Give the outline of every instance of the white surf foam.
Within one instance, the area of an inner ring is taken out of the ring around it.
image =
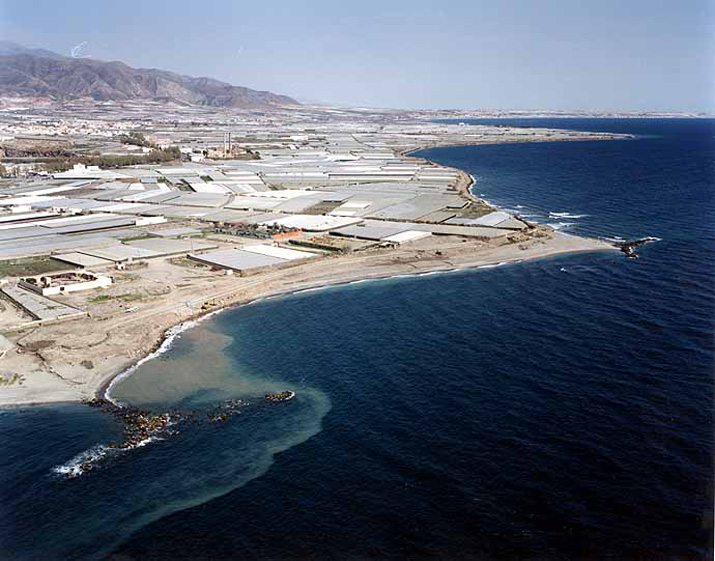
[[[487,264],[476,267],[479,269],[488,269],[500,267],[506,264],[506,262],[498,262],[500,263],[492,264]]]
[[[316,292],[324,290],[325,290],[332,287],[329,285],[325,285],[327,286],[322,286],[304,289],[298,290],[291,293],[291,294],[295,295]]]
[[[569,228],[577,224],[574,222],[557,222],[555,223],[548,223],[547,226],[548,226],[555,230],[560,230]]]
[[[453,272],[454,272],[458,269],[450,268],[452,269],[448,269],[432,271],[423,273],[418,273],[412,276],[419,277],[423,277],[443,274],[447,274]]]
[[[94,464],[108,454],[111,449],[103,445],[98,445],[80,453],[67,462],[52,468],[52,472],[58,475],[70,478],[81,476],[85,471],[82,466],[88,464]]]
[[[133,449],[143,447],[153,442],[163,440],[163,438],[156,436],[151,436],[130,447],[122,448],[113,448],[100,444],[93,447],[78,454],[66,463],[53,467],[52,472],[57,475],[63,476],[66,478],[74,478],[83,475],[86,471],[84,467],[88,465],[93,466],[98,463],[104,458],[111,454],[116,454],[129,451]]]
[[[590,215],[585,214],[572,214],[568,212],[549,212],[549,218],[559,218],[576,219],[586,217]]]
[[[374,282],[378,280],[384,280],[382,279],[373,279],[367,278],[369,279],[362,279],[354,281],[347,283],[349,285],[355,285],[362,284],[370,282]]]

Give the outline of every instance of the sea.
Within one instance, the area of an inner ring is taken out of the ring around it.
[[[93,559],[131,560],[220,559],[583,559],[644,560],[713,559],[713,333],[715,314],[715,119],[515,119],[485,123],[633,134],[626,140],[531,143],[435,148],[417,154],[438,163],[463,169],[475,178],[474,193],[497,206],[570,234],[615,239],[658,238],[638,249],[638,260],[616,252],[583,253],[474,270],[356,283],[265,300],[227,310],[181,333],[154,358],[143,363],[111,388],[111,399],[151,410],[198,411],[191,420],[179,418],[166,430],[136,449],[118,451],[106,445],[121,438],[121,427],[114,416],[77,404],[0,410],[0,558],[16,560]],[[215,423],[210,414],[240,398],[237,412]],[[263,394],[294,390],[292,400],[272,403]]]

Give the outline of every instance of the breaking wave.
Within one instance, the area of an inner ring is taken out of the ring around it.
[[[570,228],[576,225],[576,223],[574,222],[556,222],[554,223],[546,223],[548,224],[546,225],[555,230],[561,230]]]
[[[584,214],[572,214],[568,212],[549,212],[549,218],[562,218],[573,219],[584,218],[590,215]]]
[[[89,471],[102,460],[111,455],[117,455],[123,452],[127,452],[137,448],[143,447],[153,442],[160,441],[164,438],[157,436],[152,436],[140,441],[133,445],[125,448],[115,448],[100,444],[94,446],[78,454],[66,463],[55,466],[51,469],[52,473],[67,479],[72,479],[80,476]]]
[[[488,269],[500,267],[507,264],[507,262],[498,262],[500,263],[492,264],[488,264],[482,265],[477,267],[477,269]]]
[[[100,460],[108,455],[113,450],[104,445],[97,445],[78,454],[67,462],[58,466],[54,466],[51,470],[54,474],[68,478],[73,478],[81,476],[85,473],[87,465],[94,465]]]

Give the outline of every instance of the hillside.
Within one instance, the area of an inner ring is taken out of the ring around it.
[[[93,59],[64,57],[51,52],[38,49],[28,49],[3,42],[0,46],[0,96],[47,97],[57,100],[68,100],[82,98],[90,98],[100,101],[152,100],[194,105],[251,109],[265,109],[288,105],[299,105],[296,101],[287,96],[233,85],[206,77],[192,77],[156,69],[133,68],[121,62],[107,62]]]

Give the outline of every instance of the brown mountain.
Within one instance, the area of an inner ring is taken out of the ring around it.
[[[0,48],[0,96],[47,97],[57,100],[67,100],[81,98],[92,98],[99,101],[155,100],[194,105],[251,109],[267,109],[289,105],[299,105],[295,100],[287,96],[232,85],[214,79],[202,77],[196,78],[161,70],[133,68],[121,62],[107,62],[85,58],[71,58],[40,50],[17,47],[11,49],[2,44]]]

